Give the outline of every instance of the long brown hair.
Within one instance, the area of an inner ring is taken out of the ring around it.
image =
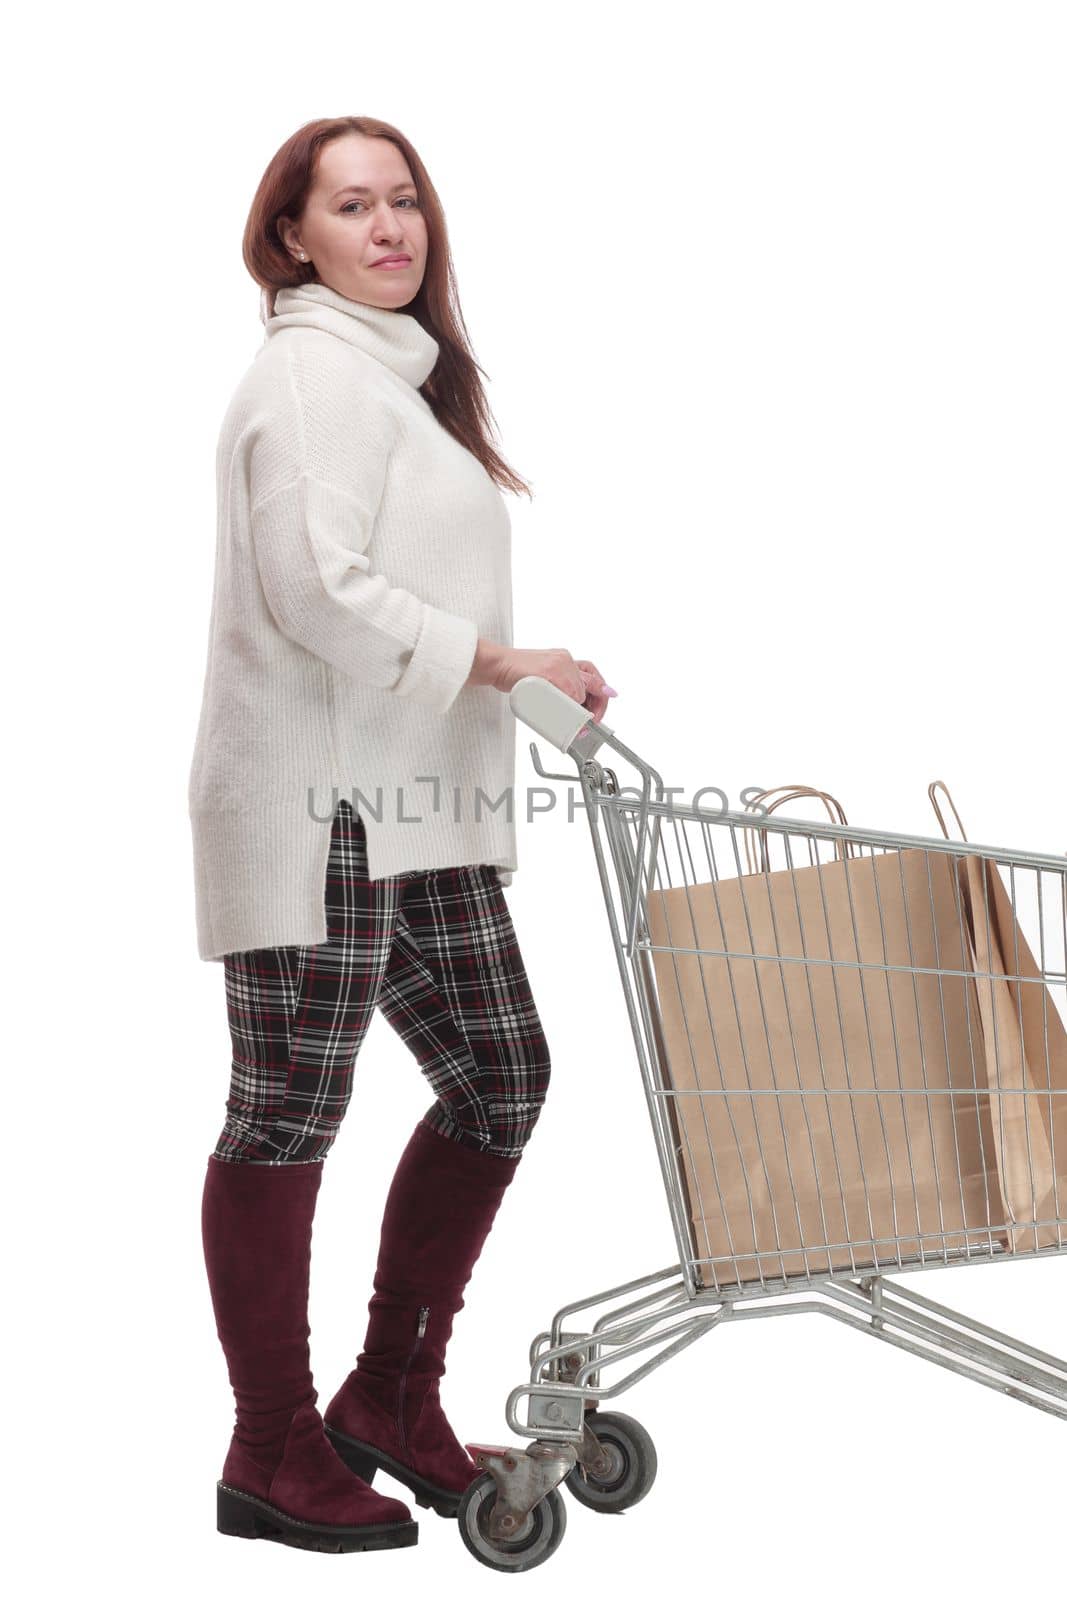
[[[314,178],[319,152],[328,141],[352,133],[389,139],[405,155],[427,224],[428,248],[426,271],[417,295],[404,307],[438,343],[440,351],[435,367],[420,390],[440,423],[478,459],[499,487],[532,497],[531,486],[504,461],[491,440],[496,426],[479,374],[486,375],[474,358],[460,307],[443,208],[422,160],[408,139],[394,126],[372,117],[346,116],[314,120],[300,127],[272,157],[257,188],[244,231],[243,258],[248,271],[267,296],[267,315],[273,315],[275,291],[316,280],[314,265],[295,262],[283,244],[276,228],[281,216],[300,222]]]

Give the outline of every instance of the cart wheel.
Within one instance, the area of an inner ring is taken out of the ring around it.
[[[518,1572],[530,1570],[547,1560],[560,1544],[566,1527],[566,1508],[558,1489],[553,1489],[533,1508],[511,1538],[498,1541],[489,1535],[489,1517],[495,1503],[497,1493],[495,1481],[490,1473],[485,1473],[470,1484],[459,1502],[457,1517],[461,1536],[466,1547],[480,1562],[500,1571]]]
[[[597,1410],[586,1413],[584,1427],[595,1436],[608,1458],[608,1468],[601,1475],[583,1474],[581,1464],[576,1464],[564,1481],[571,1494],[582,1504],[600,1512],[621,1512],[638,1503],[651,1489],[657,1473],[657,1456],[652,1439],[643,1426],[627,1414]]]

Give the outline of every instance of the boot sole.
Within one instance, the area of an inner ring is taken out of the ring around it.
[[[418,1542],[418,1523],[413,1519],[398,1522],[360,1525],[319,1524],[294,1518],[263,1500],[226,1484],[221,1479],[217,1481],[217,1528],[220,1533],[245,1538],[264,1538],[308,1550],[326,1553],[342,1553],[411,1546]]]
[[[325,1424],[325,1433],[346,1465],[369,1484],[379,1468],[411,1491],[420,1507],[433,1510],[442,1517],[456,1518],[462,1493],[445,1490],[423,1478],[378,1448],[350,1438],[329,1425]]]

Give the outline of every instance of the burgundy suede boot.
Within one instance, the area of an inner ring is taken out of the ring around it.
[[[312,1224],[324,1162],[302,1164],[222,1160],[212,1154],[209,1158],[202,1200],[203,1247],[216,1323],[236,1401],[236,1423],[217,1489],[217,1525],[220,1532],[251,1538],[263,1537],[307,1549],[332,1552],[389,1548],[416,1544],[419,1527],[404,1502],[379,1495],[344,1466],[325,1436],[309,1361],[308,1302]]]
[[[501,1157],[464,1146],[420,1121],[403,1152],[387,1197],[364,1352],[324,1412],[325,1432],[344,1461],[369,1483],[379,1467],[413,1491],[418,1505],[433,1507],[442,1516],[455,1516],[463,1491],[481,1472],[457,1439],[440,1406],[439,1385],[454,1316],[464,1305],[463,1294],[520,1157]]]

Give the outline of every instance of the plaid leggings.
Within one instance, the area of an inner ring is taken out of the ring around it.
[[[233,1057],[226,1119],[213,1154],[227,1161],[310,1162],[328,1155],[351,1097],[355,1061],[376,1004],[412,1051],[436,1098],[422,1120],[459,1143],[500,1156],[518,1158],[533,1129],[548,1089],[551,1059],[496,869],[478,865],[411,872],[369,881],[363,821],[342,798],[333,819],[326,883],[327,941],[313,946],[277,946],[230,954],[223,959]]]

